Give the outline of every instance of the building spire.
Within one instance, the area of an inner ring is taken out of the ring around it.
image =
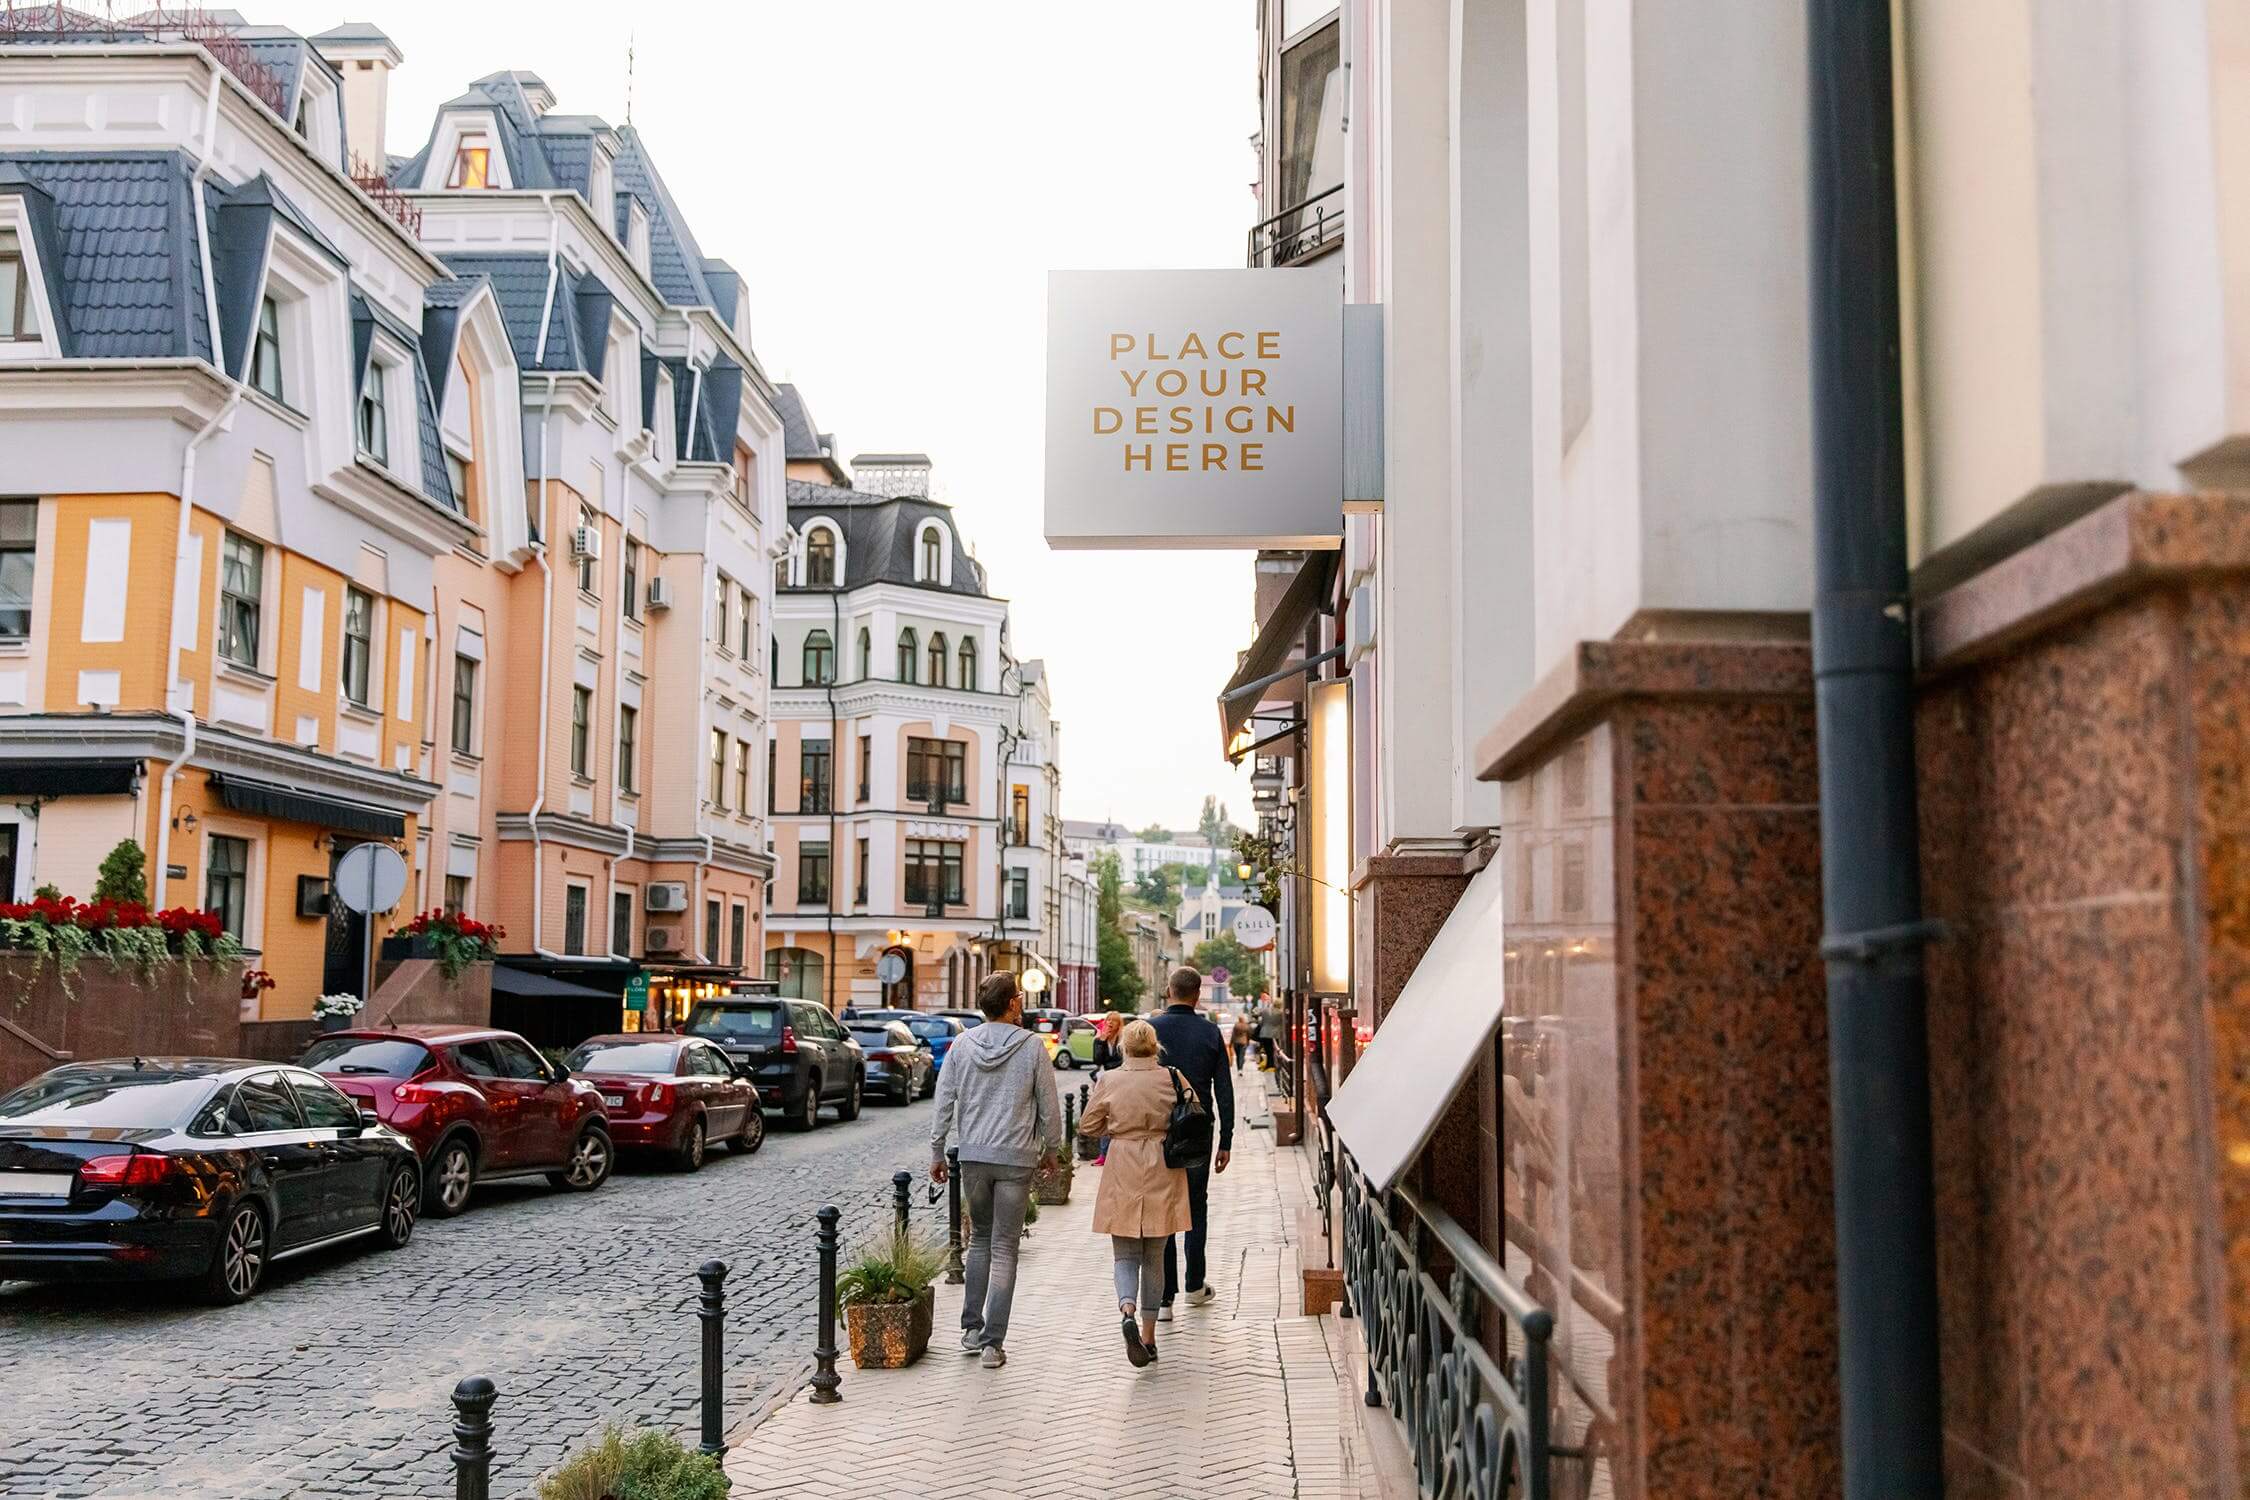
[[[625,109],[625,121],[627,125],[632,125],[633,111],[636,33],[629,32],[627,68],[627,89]]]

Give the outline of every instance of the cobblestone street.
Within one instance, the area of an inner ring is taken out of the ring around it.
[[[714,1156],[694,1177],[629,1161],[603,1189],[582,1197],[517,1183],[483,1188],[465,1216],[421,1224],[410,1247],[394,1256],[347,1248],[280,1264],[255,1301],[234,1310],[207,1309],[161,1289],[9,1285],[0,1289],[0,1359],[9,1418],[0,1434],[0,1495],[12,1497],[223,1497],[227,1500],[403,1500],[452,1495],[449,1392],[462,1375],[483,1374],[497,1383],[495,1496],[520,1496],[574,1444],[615,1417],[691,1434],[697,1419],[696,1265],[715,1255],[729,1262],[729,1426],[738,1427],[809,1362],[813,1343],[813,1212],[830,1201],[843,1208],[847,1240],[887,1220],[893,1170],[915,1168],[919,1215],[930,1105],[870,1107],[858,1122],[797,1136],[776,1128],[755,1157]]]

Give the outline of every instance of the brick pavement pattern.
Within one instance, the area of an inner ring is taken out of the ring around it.
[[[699,1417],[695,1266],[714,1255],[729,1262],[728,1411],[739,1422],[802,1379],[814,1341],[813,1212],[833,1201],[849,1227],[888,1222],[893,1170],[927,1166],[928,1105],[869,1108],[859,1121],[797,1136],[777,1129],[757,1156],[717,1154],[693,1177],[630,1162],[594,1194],[556,1193],[542,1183],[485,1187],[463,1217],[421,1225],[407,1250],[390,1255],[345,1248],[282,1262],[254,1301],[234,1310],[201,1307],[164,1288],[0,1286],[0,1496],[63,1500],[441,1500],[452,1495],[450,1390],[459,1377],[482,1373],[497,1383],[494,1497],[528,1496],[542,1473],[613,1417],[693,1436]]]
[[[1089,1230],[1098,1171],[1081,1163],[1069,1206],[1045,1209],[1024,1249],[1004,1369],[988,1372],[957,1352],[961,1289],[940,1285],[932,1350],[910,1370],[860,1372],[841,1356],[843,1404],[816,1407],[801,1393],[737,1443],[726,1465],[736,1492],[769,1500],[968,1500],[972,1497],[1191,1497],[1195,1500],[1368,1500],[1399,1491],[1381,1486],[1344,1352],[1353,1335],[1331,1318],[1300,1317],[1295,1212],[1311,1200],[1302,1152],[1274,1149],[1270,1132],[1247,1121],[1235,1133],[1235,1157],[1211,1191],[1211,1276],[1219,1297],[1203,1308],[1176,1306],[1174,1323],[1158,1325],[1159,1364],[1135,1371],[1124,1357],[1112,1289],[1110,1242]],[[1257,1089],[1243,1106],[1264,1118]]]

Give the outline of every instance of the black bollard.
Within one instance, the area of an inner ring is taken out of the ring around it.
[[[1076,1155],[1079,1160],[1091,1162],[1099,1155],[1099,1142],[1097,1138],[1074,1136],[1073,1143]],[[1083,1119],[1090,1104],[1090,1084],[1080,1084],[1078,1091],[1078,1118]]]
[[[701,1376],[702,1388],[702,1431],[699,1452],[714,1458],[723,1458],[726,1450],[723,1433],[723,1333],[725,1314],[724,1282],[730,1269],[724,1262],[713,1260],[705,1262],[697,1272],[702,1287],[698,1315],[702,1323]]]
[[[451,1458],[456,1470],[456,1500],[489,1500],[492,1453],[490,1413],[497,1394],[495,1385],[485,1377],[469,1377],[458,1382],[452,1397],[458,1415],[453,1430],[457,1442]]]
[[[1064,1142],[1066,1151],[1076,1139],[1077,1100],[1068,1093],[1063,1094],[1064,1122]]]
[[[894,1203],[894,1229],[897,1237],[903,1239],[908,1235],[912,1173],[903,1169],[893,1173]]]
[[[957,1285],[965,1283],[962,1256],[962,1205],[958,1148],[949,1147],[947,1151],[948,1223],[948,1240],[946,1284]]]
[[[819,1263],[818,1312],[819,1342],[815,1350],[816,1371],[811,1380],[813,1404],[832,1404],[842,1400],[836,1364],[836,1288],[839,1210],[830,1204],[816,1214],[819,1226],[816,1236]]]

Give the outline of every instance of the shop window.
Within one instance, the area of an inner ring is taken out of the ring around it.
[[[204,908],[218,915],[224,931],[239,941],[246,939],[247,894],[249,875],[249,841],[243,838],[212,834],[207,845]]]

